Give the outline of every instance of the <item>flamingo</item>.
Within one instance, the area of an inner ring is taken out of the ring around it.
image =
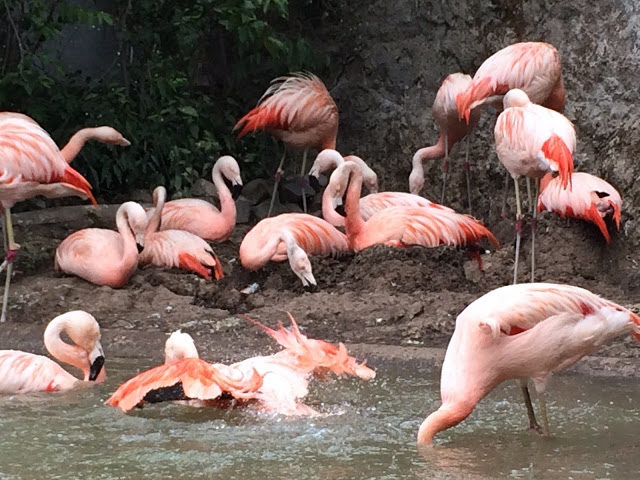
[[[55,269],[78,276],[97,285],[105,285],[116,289],[124,286],[136,270],[138,262],[138,249],[133,231],[144,227],[147,222],[145,211],[140,205],[134,202],[125,202],[118,209],[116,217],[117,232],[106,229],[90,228],[77,231],[65,238],[56,249],[55,260]]]
[[[628,310],[581,288],[569,285],[545,283],[529,283],[512,285],[495,289],[471,303],[457,318],[454,332],[447,348],[441,374],[441,406],[424,420],[419,429],[418,444],[431,444],[435,434],[459,423],[469,415],[477,403],[505,379],[531,378],[538,393],[544,433],[548,436],[549,431],[544,394],[550,374],[568,367],[612,338],[631,333],[640,341],[640,317]]]
[[[383,244],[398,247],[406,247],[414,245],[433,247],[443,244],[448,245],[462,245],[477,241],[486,236],[494,245],[498,246],[497,240],[487,228],[471,216],[462,215],[445,208],[441,209],[418,207],[397,206],[381,210],[365,221],[360,211],[359,202],[362,183],[362,174],[360,168],[351,162],[346,162],[333,172],[329,183],[333,183],[342,178],[348,178],[345,208],[346,212],[345,228],[350,247],[356,252],[377,244]]]
[[[471,113],[476,107],[489,102],[493,103],[498,99],[494,97],[504,95],[510,90],[516,88],[523,90],[528,96],[532,102],[560,112],[564,110],[565,100],[563,81],[559,53],[553,45],[543,42],[524,42],[513,44],[497,52],[484,61],[475,74],[472,81],[465,90],[457,95],[456,102],[459,118],[464,118],[470,124]]]
[[[239,120],[234,127],[234,131],[239,129],[238,138],[257,130],[265,130],[283,142],[287,148],[304,148],[301,176],[304,175],[308,148],[313,148],[319,151],[328,148],[335,149],[338,126],[338,108],[323,82],[316,76],[310,73],[295,73],[273,79],[270,86],[259,100],[258,105]],[[276,172],[274,188],[268,215],[271,215],[286,153],[286,148]],[[306,213],[306,198],[303,193],[303,208]]]
[[[47,132],[40,127],[35,121],[26,115],[14,112],[0,112],[0,156],[2,163],[0,170],[0,200],[5,216],[5,229],[8,245],[5,261],[0,265],[0,272],[6,268],[6,275],[1,322],[5,322],[10,282],[13,266],[19,245],[15,243],[10,209],[18,202],[39,195],[54,198],[74,195],[90,199],[93,204],[97,204],[91,192],[91,185],[82,175],[68,165],[58,148]]]
[[[220,201],[220,211],[213,205],[203,200],[190,198],[180,199],[166,202],[162,211],[160,230],[183,230],[192,233],[205,240],[214,241],[226,241],[231,235],[236,223],[236,208],[234,200],[242,188],[242,181],[238,164],[232,156],[222,156],[216,162],[212,170],[212,179],[217,190]],[[226,177],[232,183],[233,195],[225,183]],[[147,213],[149,219],[154,215],[154,209],[150,209]]]
[[[366,380],[375,378],[375,372],[349,355],[343,345],[336,346],[322,340],[310,339],[301,333],[291,314],[292,330],[287,330],[280,323],[277,331],[251,320],[285,348],[279,352],[268,356],[256,356],[231,365],[209,364],[199,359],[191,338],[182,340],[182,348],[187,347],[193,358],[185,358],[182,350],[178,350],[176,344],[172,349],[172,355],[177,355],[171,362],[142,373],[121,385],[106,403],[126,411],[146,401],[198,399],[200,405],[218,406],[226,395],[240,401],[239,405],[253,403],[261,410],[287,415],[313,415],[317,413],[314,409],[302,403],[301,399],[307,395],[309,378],[312,373],[323,375],[329,371],[339,375],[350,374]]]
[[[67,163],[71,163],[88,140],[95,140],[101,143],[122,146],[130,146],[131,144],[120,132],[109,126],[100,126],[98,127],[93,127],[80,129],[71,137],[66,145],[62,148],[61,152],[63,157]]]
[[[615,188],[603,179],[584,172],[572,173],[571,180],[572,190],[563,189],[559,177],[553,178],[551,174],[547,174],[542,178],[540,187],[541,191],[539,195],[537,208],[539,212],[546,210],[554,212],[563,217],[573,217],[592,222],[599,228],[607,243],[611,242],[610,237],[604,218],[611,215],[619,231],[622,202],[621,196]]]
[[[409,177],[410,193],[420,195],[424,185],[424,176],[423,161],[444,157],[442,190],[440,203],[444,203],[445,188],[449,166],[448,160],[449,152],[454,144],[466,138],[466,150],[464,167],[466,176],[469,210],[471,211],[470,169],[468,160],[469,152],[469,144],[468,135],[473,129],[480,117],[481,108],[474,108],[470,115],[469,121],[462,121],[458,116],[458,111],[456,105],[456,96],[463,91],[472,83],[472,78],[468,75],[461,73],[452,73],[445,78],[437,92],[432,109],[433,116],[440,128],[438,142],[434,145],[417,150],[412,159],[412,170]]]
[[[239,258],[243,267],[252,271],[262,268],[269,261],[283,261],[288,258],[292,270],[301,281],[305,287],[317,284],[312,272],[308,255],[333,255],[349,249],[347,237],[326,221],[312,215],[295,213],[286,213],[262,220],[251,229],[242,240],[239,250]]]
[[[90,382],[100,383],[105,381],[104,355],[100,341],[100,331],[98,323],[91,314],[79,310],[65,313],[54,318],[47,326],[44,333],[44,343],[46,348],[53,357],[63,362],[78,368],[83,372],[83,380],[77,379],[48,357],[15,350],[0,350],[0,393],[9,394],[19,394],[40,391],[51,392],[68,390]],[[72,346],[61,339],[63,332],[72,340]]]
[[[575,130],[572,123],[563,115],[553,110],[532,103],[526,93],[519,89],[512,89],[504,97],[504,110],[498,117],[494,131],[494,136],[498,158],[514,179],[517,205],[516,226],[516,245],[513,282],[517,283],[517,271],[518,267],[522,213],[518,182],[520,176],[538,179],[550,171],[559,173],[561,186],[565,190],[571,183],[571,175],[573,171],[573,154],[576,144]],[[531,282],[535,280],[535,247],[536,209],[534,205],[532,227]]]
[[[378,193],[378,184],[377,175],[366,163],[362,158],[354,155],[349,155],[343,158],[340,153],[333,149],[323,149],[317,156],[309,172],[309,179],[311,184],[320,187],[319,180],[320,174],[333,170],[346,161],[355,161],[361,168],[363,176],[363,182],[369,193]]]
[[[183,230],[169,230],[159,231],[161,223],[161,214],[165,205],[166,191],[165,187],[159,186],[153,191],[153,198],[155,210],[146,228],[144,236],[144,247],[137,257],[140,265],[150,264],[172,268],[181,268],[198,274],[207,280],[211,280],[211,272],[217,280],[224,276],[220,261],[212,249],[206,241],[194,234]]]

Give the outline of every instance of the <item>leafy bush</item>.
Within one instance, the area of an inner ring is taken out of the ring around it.
[[[245,178],[273,174],[277,160],[274,141],[263,135],[237,143],[230,129],[245,111],[248,100],[255,101],[270,79],[289,71],[319,68],[322,63],[314,55],[310,47],[287,22],[289,9],[288,0],[193,0],[187,3],[164,0],[111,0],[104,12],[96,7],[87,8],[59,0],[29,0],[4,0],[4,21],[0,27],[0,39],[4,59],[0,81],[0,101],[4,109],[27,113],[43,125],[59,144],[64,144],[74,131],[85,126],[107,124],[119,129],[131,142],[133,146],[123,149],[88,144],[74,164],[103,196],[138,188],[148,189],[161,183],[174,191],[185,191],[198,177],[208,177],[212,163],[218,155],[231,153],[240,160]],[[46,45],[65,35],[66,26],[80,24],[115,32],[118,55],[99,78],[90,78],[51,58]]]

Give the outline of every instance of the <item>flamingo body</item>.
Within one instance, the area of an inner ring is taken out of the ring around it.
[[[620,228],[620,220],[622,204],[622,200],[617,190],[605,180],[584,172],[577,172],[572,174],[571,178],[572,190],[563,189],[559,177],[554,178],[549,174],[543,177],[541,184],[541,192],[538,198],[538,211],[548,210],[556,213],[563,217],[574,217],[594,223],[600,230],[608,244],[610,237],[604,218],[611,214],[618,229]]]
[[[479,401],[504,380],[515,378],[532,378],[539,394],[544,391],[548,377],[553,372],[566,368],[614,337],[625,334],[632,334],[640,341],[640,317],[626,309],[579,287],[545,283],[514,284],[495,289],[472,303],[457,317],[455,330],[447,348],[441,376],[441,407],[423,422],[418,433],[418,443],[431,443],[435,434],[458,423],[468,416]]]
[[[543,42],[524,42],[511,45],[497,52],[484,61],[476,72],[470,85],[462,92],[457,95],[456,103],[460,118],[465,117],[469,122],[470,110],[486,102],[489,97],[506,94],[510,90],[516,88],[525,91],[533,103],[541,105],[560,112],[564,110],[564,90],[559,53],[553,45]]]

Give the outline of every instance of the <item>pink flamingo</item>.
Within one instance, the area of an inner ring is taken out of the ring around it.
[[[434,118],[440,127],[438,142],[434,145],[417,150],[412,159],[412,170],[409,177],[410,193],[420,195],[424,185],[424,176],[423,161],[444,157],[442,190],[440,202],[444,203],[445,189],[449,166],[448,160],[449,152],[453,145],[466,137],[466,150],[464,167],[466,176],[469,211],[471,207],[470,169],[468,160],[469,152],[469,146],[468,135],[472,130],[479,119],[481,112],[481,108],[474,108],[470,115],[469,122],[459,119],[456,103],[456,96],[465,90],[472,82],[471,76],[460,73],[452,73],[445,78],[437,92],[432,109]]]
[[[346,161],[352,161],[358,164],[361,168],[363,176],[363,183],[369,193],[378,193],[378,185],[377,174],[367,164],[362,158],[354,155],[349,155],[343,158],[340,153],[333,149],[323,149],[317,156],[309,172],[309,177],[311,182],[319,187],[319,176],[324,173],[333,170]]]
[[[494,97],[504,95],[510,90],[516,88],[523,90],[528,96],[532,102],[560,112],[564,111],[565,99],[560,58],[557,50],[553,45],[543,42],[525,42],[513,44],[497,52],[484,61],[465,90],[457,95],[456,102],[459,118],[465,118],[469,123],[471,111],[482,104],[489,102],[493,103],[498,99]]]
[[[8,248],[4,262],[0,266],[0,271],[7,269],[2,312],[0,323],[5,321],[12,267],[19,246],[14,239],[10,210],[16,203],[40,195],[52,198],[74,195],[90,199],[93,204],[97,204],[91,192],[91,185],[82,175],[68,165],[58,148],[46,131],[41,128],[34,120],[25,115],[13,112],[0,112],[0,156],[3,160],[0,172],[0,200],[5,216],[5,230],[8,243]]]
[[[300,401],[308,394],[308,382],[311,374],[322,375],[330,371],[339,375],[350,374],[366,380],[375,378],[375,372],[349,355],[343,345],[336,346],[322,340],[310,339],[301,333],[291,315],[292,329],[287,331],[281,324],[279,330],[273,330],[259,323],[255,323],[285,348],[274,355],[252,357],[229,366],[221,364],[210,364],[198,359],[192,340],[189,347],[196,358],[179,358],[136,376],[119,387],[106,403],[126,411],[146,401],[198,399],[200,405],[225,405],[223,393],[235,399],[233,405],[255,404],[259,409],[286,415],[315,415],[316,411]]]
[[[350,247],[356,252],[377,244],[381,244],[399,247],[407,247],[415,245],[430,247],[441,245],[464,245],[470,242],[475,242],[486,236],[497,247],[498,242],[491,232],[473,217],[456,213],[445,208],[441,209],[418,207],[397,206],[381,210],[365,221],[360,211],[359,201],[362,183],[362,174],[360,168],[351,162],[346,162],[333,172],[329,183],[335,182],[334,178],[348,178],[345,208],[346,212],[345,228]]]
[[[315,75],[308,73],[296,73],[276,78],[260,99],[257,106],[240,119],[234,126],[234,130],[240,129],[238,137],[257,130],[265,130],[283,142],[287,148],[304,148],[301,176],[304,175],[308,148],[313,148],[319,151],[328,148],[335,149],[338,126],[338,110],[336,105],[323,82]],[[286,153],[285,149],[275,176],[275,183],[268,215],[271,215]],[[303,206],[306,213],[306,197],[303,193]]]
[[[504,110],[499,116],[495,125],[494,134],[498,158],[514,179],[517,205],[516,226],[516,247],[514,269],[514,283],[517,283],[517,271],[518,267],[522,213],[518,182],[520,176],[538,179],[550,171],[559,173],[561,185],[565,189],[571,182],[571,175],[573,171],[573,154],[576,144],[575,130],[572,123],[563,115],[553,110],[532,103],[524,90],[512,89],[504,97]],[[531,282],[535,277],[535,245],[536,209],[534,205],[532,227],[532,253]],[[536,181],[536,199],[538,186]]]
[[[239,194],[242,187],[242,181],[239,167],[235,159],[230,156],[222,156],[216,162],[212,170],[212,179],[218,193],[220,204],[220,211],[213,205],[203,200],[188,198],[166,202],[162,211],[160,230],[183,230],[192,233],[205,240],[214,241],[226,241],[231,235],[236,223],[236,208],[234,200],[236,194]],[[225,183],[225,178],[232,182],[233,195]],[[153,216],[154,208],[148,211],[149,219]]]
[[[611,242],[610,237],[604,218],[611,215],[619,231],[622,202],[621,196],[615,188],[603,179],[584,172],[576,172],[571,175],[571,190],[563,189],[559,177],[553,178],[551,174],[547,174],[542,178],[540,187],[541,191],[539,195],[537,208],[539,212],[546,210],[557,213],[562,217],[573,217],[592,222],[599,228],[607,243]]]
[[[80,129],[73,135],[65,146],[61,150],[62,156],[68,164],[74,159],[83,147],[86,142],[90,140],[95,140],[101,143],[122,146],[130,146],[131,144],[120,132],[109,126],[100,126]]]
[[[55,262],[55,268],[70,274],[76,275],[92,283],[117,288],[123,287],[136,270],[138,262],[138,249],[133,231],[143,227],[147,223],[145,211],[140,205],[134,202],[125,202],[119,208],[116,214],[116,224],[118,232],[106,229],[90,228],[77,231],[65,238],[56,249]]]
[[[576,286],[541,283],[530,283],[501,287],[486,294],[469,305],[457,318],[455,330],[447,348],[441,375],[441,407],[423,420],[418,433],[418,444],[431,444],[435,434],[459,423],[469,415],[477,403],[505,379],[531,378],[538,393],[544,433],[549,435],[545,400],[543,394],[550,374],[568,367],[612,338],[631,333],[640,341],[640,317],[629,310]]]
[[[153,193],[155,211],[148,223],[144,236],[144,249],[139,253],[138,258],[140,265],[150,264],[172,268],[181,268],[198,274],[207,280],[211,280],[211,272],[218,280],[224,276],[221,264],[210,245],[203,239],[192,233],[181,230],[169,230],[159,231],[161,223],[161,213],[165,204],[166,190],[163,186],[158,186]]]
[[[317,286],[316,281],[313,275],[308,255],[333,255],[349,249],[347,237],[326,221],[308,214],[288,213],[264,219],[254,226],[243,238],[239,251],[239,258],[243,267],[252,271],[262,268],[267,262],[272,261],[280,262],[288,258],[292,270],[301,281],[305,287],[310,285]]]
[[[83,380],[77,379],[48,357],[15,350],[0,350],[0,393],[15,394],[40,391],[51,392],[68,390],[89,382],[101,383],[105,381],[104,356],[100,340],[100,331],[98,323],[92,315],[83,311],[70,311],[55,318],[49,323],[44,332],[44,343],[46,348],[54,358],[80,369],[84,376]],[[63,331],[74,343],[71,345],[61,339]]]

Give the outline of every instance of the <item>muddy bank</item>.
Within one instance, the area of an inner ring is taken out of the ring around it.
[[[247,315],[273,326],[290,311],[309,336],[360,345],[354,350],[375,361],[401,360],[439,367],[438,356],[446,346],[459,311],[487,291],[511,282],[513,223],[507,219],[490,226],[502,244],[500,249],[489,248],[481,255],[483,271],[465,250],[447,247],[398,249],[378,247],[336,258],[312,258],[314,273],[319,285],[316,291],[306,291],[285,263],[270,264],[258,272],[246,272],[238,263],[236,251],[248,225],[239,225],[229,242],[213,245],[224,266],[225,278],[211,283],[183,271],[152,268],[138,270],[124,289],[97,287],[78,278],[53,271],[53,253],[60,239],[78,227],[111,225],[114,206],[103,206],[98,210],[76,207],[75,213],[53,209],[16,215],[16,228],[22,247],[12,288],[8,323],[1,325],[0,348],[20,348],[43,353],[41,338],[44,327],[52,317],[72,309],[84,309],[96,316],[103,330],[105,348],[109,355],[129,357],[150,357],[161,361],[166,334],[180,327],[193,335],[204,358],[226,362],[275,349],[272,342],[240,315]],[[595,227],[581,222],[567,221],[547,215],[541,218],[538,245],[538,280],[576,284],[637,311],[638,264],[618,258],[625,253],[618,247],[616,235],[611,245],[606,244]],[[630,338],[622,338],[598,350],[596,359],[580,363],[575,372],[637,375],[640,355],[640,346]],[[521,281],[528,279],[528,230],[524,231]],[[254,294],[245,294],[241,291],[255,282],[259,288]],[[440,349],[434,358],[423,347]],[[610,267],[626,263],[625,270]]]

